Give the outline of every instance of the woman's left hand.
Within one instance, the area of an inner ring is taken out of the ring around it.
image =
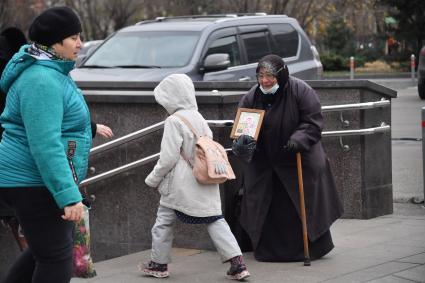
[[[62,215],[62,217],[64,220],[77,222],[81,220],[83,218],[84,214],[84,204],[83,206],[82,202],[78,202],[78,203],[64,207],[64,215]]]

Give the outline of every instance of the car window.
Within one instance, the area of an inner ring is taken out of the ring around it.
[[[85,55],[89,52],[88,51],[93,47],[89,45],[90,46],[84,46],[79,50],[78,54],[81,55]]]
[[[80,55],[85,55],[91,50],[98,46],[98,45],[102,43],[102,40],[95,40],[91,41],[83,42],[83,46],[81,48],[78,53]]]
[[[278,55],[284,58],[296,56],[297,54],[299,43],[299,37],[298,33],[292,25],[288,24],[271,24],[269,28],[272,34],[274,41],[273,49],[273,53]]]
[[[113,67],[114,66],[138,66],[175,67],[181,67],[187,65],[192,57],[196,45],[199,38],[199,33],[192,32],[122,32],[113,36],[94,52],[90,58],[84,64],[84,66],[92,65]]]
[[[236,40],[236,36],[230,36],[221,38],[215,40],[208,49],[208,50],[205,57],[210,54],[221,53],[225,53],[229,54],[230,60],[230,66],[235,66],[240,65],[240,55],[238,45]]]
[[[248,63],[255,63],[259,61],[259,59],[266,55],[271,53],[269,42],[267,38],[267,32],[256,32],[254,33],[246,33],[241,35],[242,39],[244,43],[247,56]]]

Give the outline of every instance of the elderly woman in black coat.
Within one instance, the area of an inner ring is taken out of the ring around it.
[[[254,86],[239,102],[239,108],[252,108],[266,110],[253,158],[244,169],[244,193],[241,206],[240,224],[249,236],[256,259],[260,261],[276,262],[297,261],[304,260],[302,228],[300,217],[299,196],[296,163],[296,153],[300,151],[302,159],[309,246],[311,259],[317,259],[329,253],[334,247],[329,229],[332,223],[342,215],[343,210],[337,192],[329,163],[321,143],[321,133],[323,126],[323,119],[319,99],[315,91],[304,82],[289,76],[287,67],[279,56],[267,55],[260,60],[257,69],[258,85]]]

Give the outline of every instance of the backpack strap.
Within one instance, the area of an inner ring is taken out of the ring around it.
[[[187,119],[180,115],[176,113],[174,115],[180,119],[184,124],[186,124],[195,136],[197,138],[199,138],[200,137],[196,130],[195,129],[192,125]],[[183,152],[181,149],[180,154],[184,160],[188,163],[191,168],[193,168],[193,164],[189,159]]]
[[[186,124],[196,137],[199,138],[200,136],[192,125],[187,119],[180,115],[176,113],[174,115],[178,117],[184,124]]]

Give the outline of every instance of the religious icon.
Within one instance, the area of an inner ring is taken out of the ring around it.
[[[264,110],[244,108],[239,108],[237,113],[231,133],[230,138],[235,139],[242,135],[248,135],[254,138],[254,140],[257,140],[261,126],[265,111]]]

